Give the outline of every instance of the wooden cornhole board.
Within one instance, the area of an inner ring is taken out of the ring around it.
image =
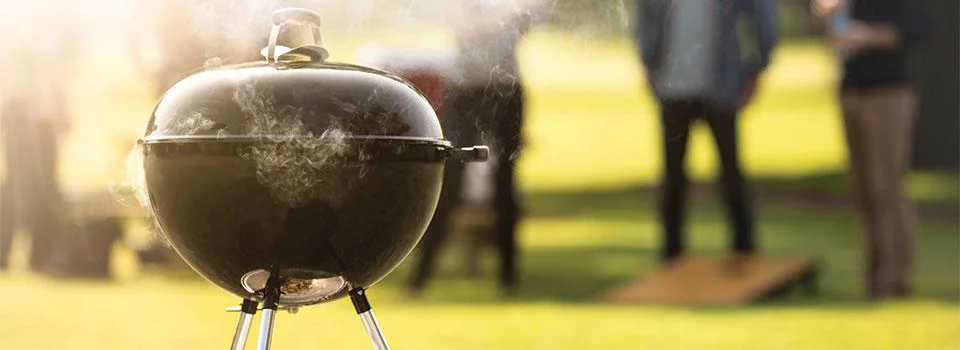
[[[689,256],[675,262],[653,276],[649,276],[615,290],[606,297],[608,301],[620,303],[633,303],[732,306],[747,304],[775,295],[801,283],[812,293],[816,292],[816,276],[818,267],[814,259],[801,257],[769,257],[755,256],[739,260],[729,257]]]

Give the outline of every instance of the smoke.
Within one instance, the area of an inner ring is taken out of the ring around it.
[[[114,199],[124,205],[138,205],[150,209],[149,197],[145,180],[143,148],[139,145],[135,145],[124,159],[125,177],[108,185],[108,189]],[[202,109],[179,117],[162,119],[156,130],[150,135],[181,136],[186,136],[202,134],[215,128],[215,123],[202,115],[209,112]]]
[[[274,200],[290,207],[295,207],[313,198],[321,199],[332,204],[339,203],[345,188],[349,186],[338,173],[348,164],[342,159],[347,150],[347,140],[350,135],[339,125],[333,124],[320,135],[315,135],[304,126],[303,117],[311,115],[301,109],[289,106],[278,107],[270,88],[257,86],[250,80],[239,82],[234,95],[235,102],[240,106],[247,127],[246,135],[258,137],[260,141],[241,152],[241,157],[255,164],[258,182],[270,189]]]
[[[124,161],[125,173],[125,177],[108,185],[108,189],[115,201],[125,205],[139,205],[145,208],[150,208],[149,197],[146,187],[146,182],[144,168],[142,146],[136,145],[128,154]]]
[[[190,39],[196,41],[205,58],[219,57],[231,63],[255,59],[266,43],[271,24],[271,13],[275,10],[287,7],[302,7],[317,12],[322,19],[323,32],[335,31],[339,33],[386,31],[408,31],[412,28],[442,24],[442,0],[406,0],[402,1],[388,0],[262,0],[208,0],[200,2],[188,2],[174,9],[172,15],[186,14],[184,21],[189,27]]]
[[[215,124],[212,120],[207,119],[202,115],[206,112],[202,110],[200,111],[194,111],[185,116],[181,117],[170,118],[164,119],[153,134],[156,135],[162,135],[185,136],[196,135],[214,128]]]
[[[259,141],[239,151],[239,156],[255,165],[257,181],[269,189],[274,200],[289,207],[296,207],[311,199],[320,199],[332,204],[339,204],[345,189],[350,186],[339,173],[346,167],[356,166],[345,161],[349,133],[333,120],[333,124],[319,135],[315,135],[304,124],[304,118],[317,118],[312,114],[290,105],[278,106],[271,87],[256,85],[251,79],[238,82],[233,98],[244,116],[245,134]],[[138,204],[149,209],[150,201],[145,179],[143,148],[136,145],[125,159],[126,177],[109,185],[109,189],[114,199],[121,203],[131,205]],[[185,136],[207,134],[216,127],[215,122],[203,116],[213,111],[201,109],[186,114],[162,119],[151,136]]]
[[[193,38],[201,43],[207,57],[236,55],[241,52],[245,57],[251,52],[258,53],[265,43],[271,24],[270,14],[277,9],[287,7],[303,7],[318,13],[322,19],[323,33],[332,31],[340,35],[349,35],[362,40],[384,40],[382,33],[411,34],[428,30],[451,33],[452,27],[463,23],[455,23],[453,13],[458,5],[469,6],[512,8],[518,10],[515,14],[529,18],[538,24],[545,24],[568,31],[575,36],[603,32],[621,32],[628,27],[629,18],[624,0],[239,0],[208,0],[199,2],[170,0],[168,17],[186,13],[186,23]],[[501,27],[508,21],[505,17],[500,23]]]
[[[206,57],[236,58],[239,62],[255,56],[264,45],[271,26],[271,19],[270,15],[273,10],[283,7],[279,0],[245,0],[241,1],[221,0],[209,0],[188,5],[187,13],[189,14],[188,22],[192,30],[193,36],[200,44]]]

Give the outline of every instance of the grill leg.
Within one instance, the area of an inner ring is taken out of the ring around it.
[[[376,320],[366,296],[365,290],[361,288],[355,288],[350,291],[349,294],[356,310],[361,319],[375,350],[389,350],[388,346],[379,325]]]
[[[243,350],[245,347],[252,321],[257,309],[258,302],[248,299],[244,299],[241,305],[240,319],[237,326],[231,347],[231,350]]]
[[[280,282],[278,278],[275,278],[276,274],[271,274],[264,291],[264,301],[259,332],[257,350],[269,350],[271,345],[271,341],[276,311],[279,305],[280,289]]]

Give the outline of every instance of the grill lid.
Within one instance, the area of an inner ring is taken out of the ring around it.
[[[142,142],[200,142],[212,139],[246,141],[253,139],[284,140],[304,138],[338,140],[353,139],[427,142],[448,145],[444,140],[438,119],[431,105],[417,89],[403,79],[382,71],[355,65],[327,62],[328,53],[322,46],[319,30],[319,16],[306,10],[288,9],[275,12],[269,42],[263,53],[265,61],[210,69],[192,75],[173,85],[163,96],[155,109]]]

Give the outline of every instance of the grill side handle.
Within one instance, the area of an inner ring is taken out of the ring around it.
[[[490,150],[488,146],[477,145],[477,146],[454,148],[451,150],[450,159],[454,160],[458,160],[462,162],[483,162],[488,160],[490,154]]]

